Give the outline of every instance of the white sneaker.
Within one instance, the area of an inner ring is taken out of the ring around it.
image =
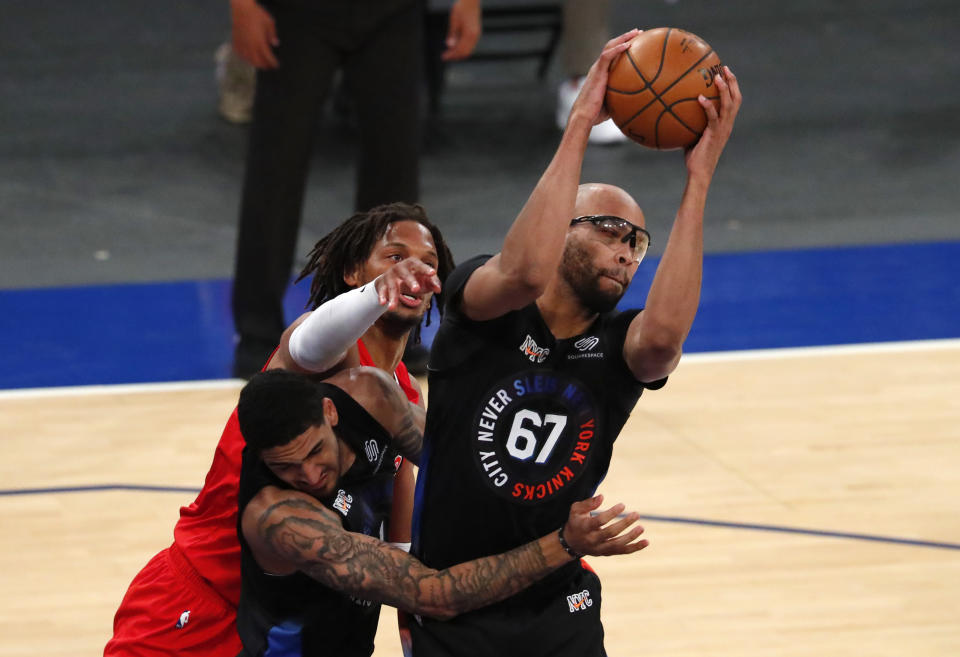
[[[216,72],[216,78],[219,98],[218,107],[219,114],[227,121],[237,124],[243,124],[251,122],[253,101],[255,92],[256,70],[253,66],[241,58],[233,49],[230,42],[222,44],[215,52]]]
[[[561,130],[565,129],[570,112],[584,82],[584,77],[570,78],[563,82],[558,89],[558,97],[556,119],[557,126]],[[610,145],[622,143],[628,140],[612,120],[611,118],[592,127],[588,142],[600,145]]]

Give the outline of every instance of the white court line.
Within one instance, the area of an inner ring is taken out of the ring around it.
[[[681,362],[687,364],[792,358],[899,352],[924,351],[960,348],[960,339],[939,339],[934,340],[870,343],[843,345],[768,349],[696,353],[683,355]],[[211,380],[157,383],[96,385],[84,386],[36,388],[0,390],[0,401],[11,399],[68,396],[135,394],[159,392],[173,392],[197,390],[241,388],[245,381],[238,379]]]
[[[733,361],[768,360],[783,358],[791,358],[901,352],[926,351],[960,348],[960,339],[947,339],[870,343],[806,347],[694,353],[683,354],[681,363],[703,363]]]
[[[155,383],[94,385],[84,386],[72,386],[0,390],[0,401],[11,399],[68,396],[110,395],[189,391],[197,390],[241,388],[244,383],[241,379],[209,380]]]

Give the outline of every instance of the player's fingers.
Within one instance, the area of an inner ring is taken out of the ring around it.
[[[418,278],[413,271],[408,268],[404,268],[399,270],[398,274],[401,284],[400,286],[407,291],[416,292],[420,291],[420,283]]]
[[[649,541],[645,539],[638,540],[643,532],[642,527],[636,527],[628,533],[605,542],[604,547],[604,556],[608,556],[635,552],[649,545]]]
[[[424,278],[428,277],[436,273],[436,269],[433,267],[416,258],[408,258],[405,262],[409,261],[410,270],[419,277]]]
[[[718,113],[715,107],[711,101],[701,94],[697,99],[703,108],[707,116],[708,122],[708,127],[716,124],[719,119]]]
[[[621,514],[625,510],[625,506],[623,503],[619,503],[610,508],[594,513],[593,516],[598,522],[600,526],[606,525],[609,522]]]
[[[603,534],[609,539],[614,539],[618,537],[632,525],[634,525],[639,519],[639,514],[635,513],[626,514],[619,518],[615,521],[603,527]],[[642,534],[643,529],[642,526],[638,526]]]
[[[441,291],[440,281],[437,275],[436,269],[421,262],[417,267],[415,267],[413,272],[421,287],[437,293]]]
[[[742,100],[742,96],[737,77],[728,66],[724,66],[724,77],[729,87],[732,99],[739,104]]]
[[[605,50],[619,44],[631,41],[635,37],[642,31],[637,28],[635,28],[611,39],[604,45],[604,50]]]
[[[599,62],[602,66],[608,63],[610,63],[621,53],[630,48],[630,42],[626,42],[624,43],[620,43],[604,50],[599,58]]]
[[[727,82],[721,74],[716,74],[714,77],[715,81],[721,101],[721,106],[728,104],[731,100],[730,88]]]
[[[596,495],[596,496],[575,502],[571,505],[570,516],[572,518],[576,515],[587,515],[599,507],[603,500],[603,495]]]
[[[394,275],[389,280],[387,287],[386,285],[387,308],[391,310],[396,308],[399,300],[400,292],[400,282]]]
[[[641,550],[648,546],[649,546],[649,541],[645,539],[628,544],[622,549],[621,554],[631,554]]]

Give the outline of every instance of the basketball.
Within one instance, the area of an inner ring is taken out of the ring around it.
[[[682,148],[692,145],[698,140],[707,124],[706,113],[697,100],[700,93],[711,100],[719,112],[719,97],[714,78],[723,69],[720,58],[707,43],[695,35],[680,29],[663,27],[641,32],[631,43],[630,47],[615,60],[610,71],[605,98],[606,107],[616,125],[631,139],[645,146],[662,150]]]

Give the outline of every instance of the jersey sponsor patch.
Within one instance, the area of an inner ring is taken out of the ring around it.
[[[375,440],[371,439],[365,442],[364,445],[365,452],[369,462],[376,462],[379,455],[379,446]]]
[[[536,504],[563,491],[584,472],[593,452],[593,437],[598,434],[596,404],[585,386],[577,379],[566,374],[530,370],[504,379],[483,396],[484,403],[474,420],[474,456],[479,471],[486,484],[499,495],[521,504]]]
[[[574,347],[581,352],[594,350],[593,349],[598,345],[600,341],[599,337],[595,336],[587,336],[574,343]]]
[[[602,340],[597,336],[586,336],[576,341],[573,345],[576,351],[571,350],[566,356],[567,360],[600,359],[604,359],[604,352],[595,350]]]

